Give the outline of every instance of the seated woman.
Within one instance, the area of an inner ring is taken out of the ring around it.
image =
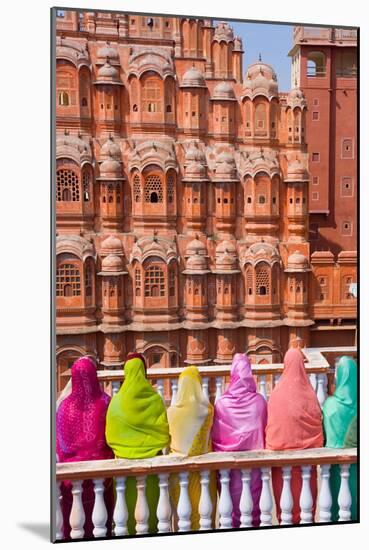
[[[106,459],[113,458],[113,453],[107,445],[105,437],[105,426],[106,414],[110,399],[108,395],[102,391],[98,380],[96,367],[92,359],[88,357],[82,357],[73,364],[71,378],[71,393],[61,401],[58,407],[56,417],[56,449],[59,462],[69,462]],[[84,527],[85,537],[93,537],[92,513],[95,499],[92,480],[85,480],[83,484],[82,500],[86,518]],[[73,501],[70,482],[63,482],[61,486],[63,522],[63,532],[65,540],[70,538],[70,530],[69,519]],[[113,489],[112,480],[106,480],[105,485],[105,503],[108,511],[107,536],[111,534],[111,523],[113,511]]]
[[[172,453],[177,453],[183,456],[195,456],[211,451],[210,433],[213,419],[213,407],[203,392],[199,371],[195,366],[185,367],[179,378],[178,389],[175,403],[167,410],[171,442],[170,449]],[[201,490],[200,475],[197,471],[189,474],[188,490],[191,503],[191,530],[198,530],[200,517],[198,512]],[[176,510],[179,498],[179,486],[178,475],[171,475],[170,480],[170,494],[174,510]],[[215,513],[216,493],[215,475],[211,475],[210,484],[210,491],[213,502],[213,517]]]
[[[317,397],[311,385],[305,369],[302,352],[296,348],[290,348],[284,356],[284,371],[278,383],[271,392],[268,404],[268,421],[266,431],[266,448],[272,450],[292,450],[323,447],[322,414]],[[301,471],[300,467],[292,467],[291,490],[293,499],[292,520],[294,524],[300,523],[300,509],[299,502],[302,485]],[[280,501],[283,484],[281,468],[272,468],[273,488],[277,511],[278,522],[281,517]],[[316,467],[311,469],[310,486],[313,498],[313,518],[314,518],[317,493]]]
[[[113,396],[108,409],[106,424],[106,439],[116,458],[135,459],[150,458],[162,453],[169,443],[169,430],[164,402],[146,377],[146,367],[144,357],[139,354],[130,354],[124,365],[124,381],[118,393]],[[154,534],[157,530],[157,521],[156,512],[159,496],[158,476],[149,475],[146,479],[146,496],[149,508],[149,532]],[[127,477],[126,482],[126,500],[128,511],[128,534],[135,534],[136,522],[134,516],[135,507],[137,496],[136,481],[134,477]]]
[[[237,353],[233,358],[231,370],[230,384],[224,394],[219,398],[215,404],[214,422],[212,432],[213,447],[214,451],[244,451],[265,448],[265,429],[267,421],[267,404],[264,398],[257,392],[255,383],[252,373],[250,361],[246,354]],[[234,527],[240,527],[240,513],[239,506],[242,489],[241,475],[239,470],[231,470],[230,488],[233,505],[232,522]],[[261,491],[261,481],[260,470],[252,470],[251,479],[251,490],[253,501],[253,525],[257,527],[260,523],[260,513],[259,502]]]
[[[332,448],[345,448],[357,446],[357,366],[355,361],[352,357],[342,356],[338,362],[336,373],[336,387],[333,395],[327,398],[323,407],[323,421],[325,437],[325,446]],[[339,519],[338,495],[340,487],[340,469],[339,465],[332,465],[330,469],[330,485],[332,496],[332,501],[331,518],[333,522]],[[353,463],[350,467],[349,485],[352,499],[351,512],[351,519],[356,520],[357,516],[357,465]]]

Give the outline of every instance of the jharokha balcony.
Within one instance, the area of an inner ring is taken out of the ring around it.
[[[82,485],[85,480],[93,480],[95,498],[92,511],[93,537],[98,538],[106,536],[108,513],[104,499],[104,480],[114,479],[115,483],[112,537],[128,536],[128,514],[126,502],[126,479],[134,477],[138,494],[135,506],[136,535],[149,533],[149,508],[145,493],[147,476],[158,476],[160,494],[156,511],[158,534],[191,531],[191,502],[189,496],[189,474],[195,472],[200,474],[201,494],[199,504],[199,530],[232,529],[232,518],[233,506],[230,491],[230,476],[232,469],[241,471],[242,491],[239,505],[240,519],[240,528],[252,528],[253,502],[251,492],[251,473],[254,468],[261,471],[262,488],[259,501],[260,513],[260,527],[292,524],[291,469],[296,466],[301,469],[302,484],[299,502],[301,524],[328,523],[332,521],[332,507],[338,507],[339,522],[350,521],[352,498],[349,485],[350,465],[357,462],[357,448],[332,449],[328,448],[276,451],[265,450],[236,452],[211,452],[197,456],[184,457],[173,454],[166,454],[148,459],[117,459],[61,463],[56,463],[56,499],[54,511],[56,519],[56,540],[63,540],[63,524],[60,485],[63,481],[71,481],[73,499],[69,521],[72,539],[83,539],[86,516],[82,499]],[[321,407],[334,389],[335,360],[342,355],[356,356],[356,347],[338,347],[334,348],[303,348],[305,367]],[[230,365],[198,366],[202,379],[203,390],[213,404],[220,397],[225,389],[230,372]],[[175,401],[181,368],[166,369],[147,369],[147,376],[168,406]],[[252,370],[257,383],[258,390],[267,401],[272,389],[278,382],[283,370],[283,363],[264,366],[253,365]],[[124,378],[123,371],[99,371],[98,376],[106,391],[112,395],[118,391]],[[279,504],[281,512],[278,522],[272,486],[272,471],[274,467],[282,468],[283,486]],[[336,503],[330,489],[330,470],[333,465],[339,465],[340,477],[340,487]],[[175,507],[169,496],[170,477],[173,473],[179,477],[179,499]],[[210,494],[210,481],[214,471],[218,477],[218,495],[215,503]],[[317,498],[314,503],[310,485],[310,478],[316,467],[318,484]]]

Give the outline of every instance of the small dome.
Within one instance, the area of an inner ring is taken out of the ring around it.
[[[119,238],[113,235],[111,235],[108,237],[102,242],[101,247],[101,251],[105,254],[122,254],[123,249],[122,248],[122,244]]]
[[[216,254],[228,253],[232,254],[236,254],[236,248],[232,242],[225,240],[223,242],[222,240],[216,248]]]
[[[110,64],[109,60],[107,60],[105,64],[101,67],[99,69],[97,72],[97,82],[102,82],[119,83],[119,73],[117,69]]]
[[[236,167],[234,158],[232,154],[228,152],[224,151],[219,154],[216,160],[216,164],[215,173],[217,178],[232,178],[236,176]]]
[[[187,246],[186,251],[186,255],[192,255],[196,254],[201,255],[207,255],[207,248],[205,244],[199,239],[195,237]]]
[[[207,265],[206,258],[202,255],[196,253],[188,257],[186,264],[186,269],[202,271],[207,269]]]
[[[309,180],[309,176],[306,169],[302,163],[297,159],[295,159],[295,160],[288,164],[286,181],[307,181]]]
[[[234,90],[232,86],[229,82],[224,81],[217,84],[214,89],[212,97],[213,100],[232,100],[232,101],[236,99],[235,96]]]
[[[308,268],[309,264],[307,259],[303,254],[298,251],[293,252],[288,258],[287,267],[289,269],[293,269],[304,270]]]
[[[220,22],[216,25],[214,35],[214,40],[219,41],[221,41],[225,40],[226,42],[233,41],[234,39],[234,33],[232,27],[226,22]]]
[[[185,161],[190,161],[205,162],[206,160],[205,154],[204,154],[202,150],[198,148],[198,146],[194,143],[190,145],[186,151],[185,157]]]
[[[185,175],[186,177],[195,178],[202,178],[202,179],[206,177],[206,169],[204,165],[203,165],[198,162],[191,162],[190,164],[186,165],[185,170]]]
[[[278,95],[278,86],[276,73],[270,65],[261,62],[257,62],[249,66],[245,76],[244,87],[243,87],[245,95],[250,95],[254,97],[259,94],[265,95],[269,98]]]
[[[299,107],[303,110],[307,105],[306,99],[301,89],[297,88],[293,88],[289,93],[287,99],[287,105],[292,108]]]
[[[103,160],[109,157],[111,157],[115,159],[115,160],[120,158],[121,156],[121,150],[119,144],[112,139],[112,137],[109,137],[107,141],[103,144],[100,150],[100,156],[101,160]]]
[[[112,272],[118,272],[123,270],[123,264],[122,260],[119,256],[112,254],[107,255],[102,261],[102,269],[103,271]]]
[[[107,179],[111,177],[112,178],[120,178],[122,173],[121,172],[121,165],[118,161],[113,159],[112,157],[109,157],[101,163],[100,168],[100,176]]]
[[[192,67],[189,69],[184,73],[181,87],[206,87],[204,77],[201,71],[195,67]]]
[[[101,47],[97,50],[97,57],[99,60],[103,60],[103,62],[105,62],[107,58],[108,60],[114,62],[119,62],[119,55],[118,50],[108,44],[107,42],[107,44]]]

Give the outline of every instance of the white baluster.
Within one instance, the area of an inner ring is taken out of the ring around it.
[[[282,469],[283,487],[280,500],[281,514],[281,525],[287,525],[292,524],[292,520],[293,516],[292,514],[293,504],[293,498],[291,490],[291,466],[281,468]]]
[[[201,493],[199,504],[200,524],[200,530],[208,530],[212,528],[212,511],[213,507],[209,489],[209,478],[210,474],[208,470],[204,471],[201,471],[200,475]]]
[[[272,513],[273,503],[271,491],[270,484],[271,473],[270,468],[261,468],[262,489],[259,504],[261,513],[260,516],[261,526],[267,526],[272,525]]]
[[[209,399],[209,378],[207,377],[203,378],[202,379],[202,388],[205,396]]]
[[[178,387],[178,380],[176,379],[172,379],[171,382],[172,395],[171,400],[171,405],[174,405],[176,400],[177,393]]]
[[[119,380],[116,380],[112,381],[112,391],[113,397],[119,391],[120,387],[120,382]]]
[[[164,473],[158,475],[159,481],[160,494],[157,508],[158,528],[158,533],[165,533],[170,532],[171,510],[168,487],[168,474]]]
[[[330,464],[325,464],[320,466],[321,472],[321,484],[319,497],[318,501],[319,507],[319,522],[323,523],[331,521],[331,513],[332,499],[329,482],[330,476]]]
[[[156,386],[157,392],[161,397],[164,401],[164,383],[162,379],[158,379],[156,383]]]
[[[93,510],[92,515],[92,521],[94,526],[93,533],[94,537],[98,538],[105,536],[107,531],[106,524],[108,516],[104,500],[104,479],[94,479],[94,488],[95,498]]]
[[[305,466],[301,466],[302,486],[299,503],[300,505],[300,524],[312,523],[312,514],[313,500],[310,486],[311,468],[310,464]]]
[[[241,471],[242,487],[242,491],[239,504],[240,512],[240,527],[245,528],[252,526],[253,500],[250,486],[251,476],[251,469],[244,469]]]
[[[116,480],[116,501],[113,518],[115,525],[114,532],[115,536],[123,536],[128,534],[127,524],[128,518],[128,512],[125,497],[126,479],[123,477],[117,477]]]
[[[266,377],[265,375],[261,375],[259,378],[259,393],[263,396],[265,400],[267,400],[266,381]]]
[[[82,501],[82,481],[74,481],[72,484],[72,490],[73,500],[71,512],[69,522],[70,520],[71,531],[70,535],[72,539],[76,539],[83,538],[84,532],[85,514]]]
[[[341,464],[340,467],[340,473],[341,479],[340,488],[338,496],[339,512],[339,521],[349,521],[351,518],[351,509],[352,499],[349,484],[350,468],[350,464]]]
[[[321,407],[322,408],[325,401],[326,396],[325,393],[325,375],[323,374],[318,374],[317,377],[317,389],[316,391],[318,400]]]
[[[55,536],[56,540],[60,540],[63,539],[63,517],[61,509],[61,498],[62,500],[59,483],[57,483],[56,486],[56,508],[55,513],[56,511],[55,528],[56,529]]]
[[[315,373],[310,373],[309,375],[309,379],[312,387],[315,392],[316,392],[317,388],[317,377]]]
[[[219,516],[220,529],[232,528],[232,516],[233,506],[231,497],[229,484],[230,480],[230,471],[223,468],[220,472],[220,476],[221,490],[218,507],[219,509]]]
[[[135,510],[136,529],[136,533],[139,535],[148,533],[149,510],[145,492],[146,480],[146,476],[138,476],[136,479],[137,494],[137,498]]]
[[[216,387],[215,402],[222,396],[222,392],[223,378],[221,377],[217,377],[216,380]]]
[[[180,494],[177,508],[178,518],[178,528],[180,532],[189,531],[191,528],[191,503],[189,498],[188,489],[188,472],[180,472],[179,476]]]

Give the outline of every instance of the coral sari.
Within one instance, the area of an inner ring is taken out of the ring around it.
[[[303,356],[300,350],[296,348],[290,348],[284,358],[284,370],[280,380],[271,393],[268,404],[268,421],[266,431],[266,448],[272,450],[292,450],[322,447],[323,443],[322,415],[319,403],[305,370]],[[294,524],[299,523],[300,519],[300,511],[299,502],[302,484],[301,471],[300,467],[292,467],[291,490],[293,499],[292,520]],[[273,487],[277,511],[277,515],[279,522],[281,517],[280,500],[283,484],[281,468],[272,468]],[[317,490],[316,467],[311,469],[310,486],[313,498],[313,516],[314,518]]]
[[[256,385],[252,374],[250,361],[246,354],[237,353],[234,357],[232,362],[230,383],[227,389],[215,404],[214,420],[212,432],[213,447],[214,451],[243,451],[261,449],[265,448],[265,429],[267,421],[267,404],[264,398],[257,392]],[[242,491],[241,475],[239,470],[231,470],[230,488],[233,505],[233,527],[240,527],[240,517],[239,504]],[[260,513],[259,502],[261,491],[261,479],[259,470],[252,470],[251,479],[251,490],[253,501],[253,526],[260,525]]]
[[[211,443],[210,434],[213,417],[213,407],[202,390],[201,379],[198,369],[193,365],[184,369],[179,378],[178,391],[175,403],[169,407],[167,412],[171,439],[171,452],[184,456],[194,456],[203,454],[211,451]],[[200,517],[198,512],[201,490],[200,475],[197,471],[189,474],[188,490],[191,503],[191,530],[198,530]],[[170,475],[170,494],[174,509],[177,508],[179,497],[179,486],[178,475]],[[214,474],[210,474],[210,492],[213,502],[213,516],[215,515],[216,493],[216,483]]]
[[[323,420],[326,443],[326,447],[337,448],[357,447],[357,366],[355,360],[350,357],[345,356],[340,358],[337,366],[336,385],[334,394],[325,401],[323,408]],[[338,521],[338,495],[340,487],[340,470],[338,465],[332,465],[330,471],[330,485],[332,496],[332,521]],[[350,467],[349,485],[352,499],[351,512],[351,519],[356,520],[357,516],[357,465],[353,463]]]
[[[113,453],[107,445],[105,437],[105,428],[106,412],[111,398],[102,391],[97,377],[96,366],[90,357],[82,357],[75,362],[72,367],[72,391],[59,405],[56,416],[56,447],[59,462],[71,462],[91,460],[100,460],[113,458]],[[84,527],[86,537],[93,537],[92,513],[94,502],[93,480],[85,480],[83,484],[82,498],[86,519]],[[70,529],[69,520],[72,504],[71,483],[63,482],[61,486],[64,539],[70,538]],[[111,533],[111,523],[113,511],[113,489],[111,480],[106,480],[105,485],[105,492],[104,497],[108,512],[107,535]]]
[[[169,444],[169,430],[164,402],[146,377],[146,370],[144,358],[138,354],[131,354],[124,365],[124,381],[119,391],[112,399],[108,408],[106,424],[106,437],[108,444],[114,452],[116,458],[137,459],[154,457],[162,452]],[[146,495],[149,508],[149,532],[154,534],[157,530],[157,521],[156,512],[159,495],[158,477],[152,475],[146,477]],[[135,524],[134,512],[137,495],[135,477],[129,477],[126,481],[126,499],[128,511],[128,534],[135,534]]]

